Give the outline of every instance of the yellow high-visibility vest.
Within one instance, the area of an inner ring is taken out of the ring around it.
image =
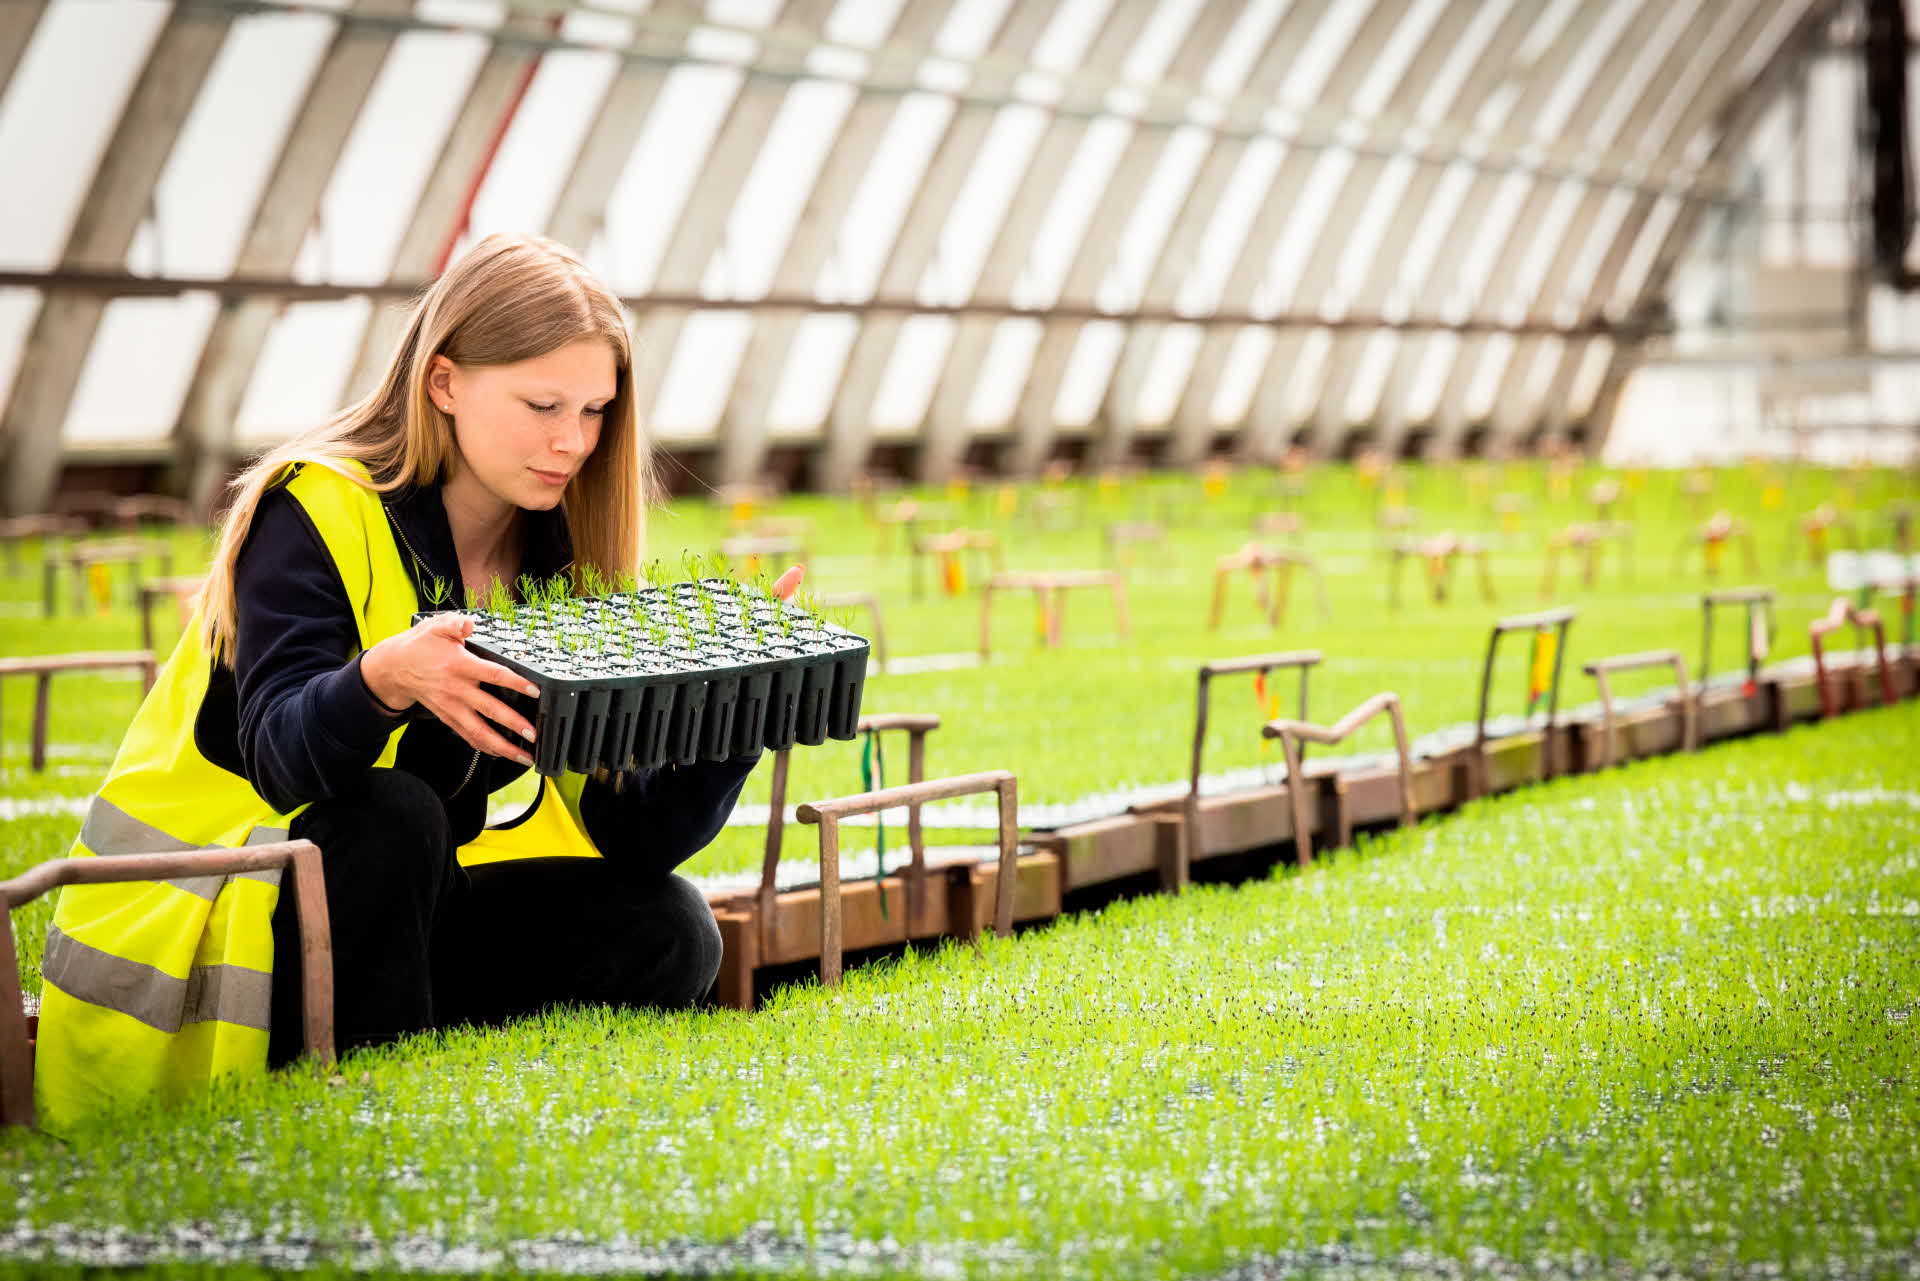
[[[280,872],[65,887],[61,892],[46,942],[34,1098],[43,1129],[56,1133],[141,1097],[184,1098],[228,1073],[265,1070],[274,946],[269,922],[279,893]],[[135,716],[70,852],[74,856],[246,846],[286,840],[290,821],[306,806],[275,814],[246,778],[216,765],[199,751],[193,731],[210,681],[211,661],[197,610]],[[299,464],[287,487],[322,537],[353,606],[361,649],[407,629],[419,602],[382,505],[357,461]],[[504,827],[487,829],[457,853],[464,865],[531,857],[599,857],[579,818],[579,797],[586,777],[572,772],[543,780],[533,809]],[[392,767],[405,724],[390,734],[375,767]]]

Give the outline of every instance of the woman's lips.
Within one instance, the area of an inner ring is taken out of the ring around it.
[[[558,487],[566,484],[570,477],[565,473],[548,472],[537,469],[531,469],[534,475],[547,484]]]

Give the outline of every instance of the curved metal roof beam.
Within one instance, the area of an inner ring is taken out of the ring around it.
[[[337,22],[329,44],[283,139],[273,168],[233,263],[234,276],[290,277],[307,232],[313,224],[334,168],[394,42],[391,30]],[[222,306],[215,315],[172,430],[173,474],[169,487],[202,511],[208,510],[230,462],[235,430],[244,396],[267,337],[286,306],[284,298],[252,297]],[[361,8],[404,10],[409,0],[357,0]]]
[[[831,254],[848,209],[905,97],[895,93],[861,91],[845,116],[809,192],[772,280],[772,294],[792,297],[810,293]],[[754,312],[753,327],[718,424],[721,451],[718,471],[723,484],[752,480],[764,466],[770,434],[768,422],[776,391],[807,315],[803,311],[780,309]],[[953,7],[955,0],[919,0],[902,6],[893,35],[916,45],[929,45]]]
[[[1597,192],[1586,196],[1576,233],[1565,238],[1566,252],[1542,287],[1542,304],[1552,306],[1563,296],[1572,268],[1604,250],[1598,269],[1583,290],[1582,304],[1589,313],[1599,314],[1607,307],[1615,282],[1657,201],[1654,196],[1632,201],[1618,222],[1607,228],[1600,217],[1609,199]],[[1775,0],[1763,19],[1742,23],[1721,55],[1715,59],[1690,96],[1676,99],[1683,107],[1649,163],[1649,171],[1664,178],[1679,169],[1700,130],[1715,113],[1726,110],[1729,99],[1723,90],[1769,26],[1765,18],[1802,6],[1805,0]],[[1589,341],[1570,341],[1560,353],[1540,406],[1548,423],[1565,424],[1575,378],[1586,357]],[[1697,171],[1693,180],[1705,185],[1706,175]],[[1554,426],[1556,436],[1564,427]]]
[[[1611,135],[1631,153],[1664,142],[1655,132],[1669,103],[1697,88],[1706,89],[1698,82],[1740,45],[1740,32],[1747,24],[1747,14],[1735,8],[1700,7],[1674,39],[1663,42],[1657,63],[1637,86],[1619,81],[1619,99],[1631,108]],[[1467,428],[1467,400],[1491,342],[1482,335],[1460,343],[1434,411],[1431,447],[1442,453],[1453,453]],[[1517,267],[1533,244],[1510,235],[1502,258]],[[1499,263],[1468,306],[1478,312],[1492,297],[1492,278],[1500,276]],[[1562,238],[1558,258],[1569,262],[1582,237],[1578,232]],[[1536,181],[1527,204],[1558,185]],[[1587,203],[1595,214],[1606,201],[1590,192]],[[1568,227],[1582,227],[1584,220],[1577,212]],[[1517,217],[1512,226],[1523,230],[1526,224]]]
[[[1523,70],[1511,69],[1503,55],[1499,63],[1485,56],[1445,110],[1446,115],[1476,116],[1503,79],[1516,76],[1520,84],[1511,115],[1518,119],[1533,119],[1563,86],[1608,6],[1581,0],[1549,43]],[[1450,209],[1434,207],[1435,193],[1449,167],[1443,164],[1416,163],[1379,239],[1352,305],[1359,313],[1381,314],[1406,275],[1406,253],[1425,229],[1422,225],[1427,219],[1443,220],[1451,229]],[[1322,384],[1319,429],[1325,434],[1345,425],[1345,408],[1352,396],[1368,337],[1336,335]],[[1411,336],[1400,338],[1394,357],[1406,356],[1408,347],[1424,349],[1424,339]],[[1516,6],[1507,19],[1528,25],[1532,20],[1525,6]],[[1491,42],[1490,51],[1519,49],[1510,36]],[[1383,378],[1379,391],[1383,394],[1392,383]]]
[[[390,282],[428,282],[477,172],[532,65],[545,47],[536,36],[546,21],[540,14],[512,13],[491,40],[423,185],[387,276]],[[347,386],[347,398],[365,395],[381,371],[403,329],[406,307],[400,304],[375,307],[362,333]]]
[[[1840,0],[1815,0],[1745,85],[1739,86],[1714,107],[1724,123],[1699,171],[1705,181],[1717,178],[1732,168],[1767,108],[1817,52],[1840,5]],[[1683,206],[1663,237],[1650,271],[1637,290],[1631,311],[1636,312],[1645,302],[1664,293],[1678,258],[1695,234],[1705,207],[1693,204]],[[1634,350],[1616,343],[1586,420],[1598,426],[1586,446],[1597,452],[1610,432],[1622,387],[1633,366]],[[1570,386],[1578,364],[1572,351],[1567,352],[1555,377],[1555,387]]]
[[[980,300],[1010,299],[1090,119],[1078,112],[1056,115],[1015,186],[1015,194],[995,238],[973,293]],[[961,318],[929,403],[929,428],[943,434],[927,441],[928,458],[924,473],[949,467],[962,457],[973,430],[965,418],[984,363],[1003,322],[1000,318],[980,315]],[[1278,84],[1293,54],[1331,0],[1296,0],[1276,24],[1250,82],[1267,90],[1253,96],[1265,99]],[[1222,188],[1247,143],[1247,138],[1216,139],[1214,153],[1224,158],[1217,166],[1211,154],[1188,198],[1191,205],[1208,188]],[[1124,60],[1139,22],[1129,27],[1127,40],[1111,39],[1109,28],[1084,65],[1118,67]],[[1238,119],[1251,132],[1260,115],[1243,95],[1236,98]]]
[[[169,12],[128,98],[77,213],[60,260],[62,269],[124,271],[131,244],[173,147],[231,27],[229,15],[176,8]],[[6,462],[0,509],[11,515],[45,510],[58,483],[65,424],[78,381],[109,301],[101,295],[48,291],[26,338],[26,358],[0,411],[0,447]]]
[[[1171,127],[1136,123],[1083,230],[1057,298],[1058,303],[1092,305],[1113,258],[1142,190],[1174,135]],[[1055,427],[1053,410],[1069,360],[1088,322],[1055,318],[1046,321],[1027,373],[1026,384],[1012,418],[1018,430],[1011,465],[1024,473],[1037,470],[1046,456]],[[1214,0],[1201,9],[1168,68],[1175,79],[1200,79],[1234,27],[1235,5]],[[964,424],[964,414],[946,430]]]
[[[1517,0],[1501,16],[1447,110],[1451,118],[1472,121],[1498,86],[1512,57],[1540,15],[1526,0]],[[1272,454],[1286,425],[1276,402],[1285,386],[1274,370],[1290,365],[1306,341],[1306,331],[1279,335],[1261,365],[1260,378],[1238,435],[1238,453],[1260,457]],[[1190,382],[1179,416],[1182,431],[1196,434],[1212,430],[1213,401],[1235,333],[1209,334],[1195,369],[1211,376]],[[1260,256],[1246,261],[1248,291],[1265,275],[1278,228]],[[1420,167],[1439,173],[1442,166],[1417,156]],[[1218,352],[1210,360],[1210,345]],[[1312,162],[1300,156],[1302,166]],[[1288,164],[1297,160],[1288,153]]]
[[[962,99],[950,117],[879,274],[879,295],[912,297],[937,245],[940,229],[992,123],[997,106]],[[870,313],[862,323],[846,362],[827,421],[823,446],[815,458],[816,480],[823,488],[845,489],[864,465],[872,442],[871,410],[904,322],[899,315]],[[991,45],[1010,70],[990,73],[984,82],[991,97],[1009,89],[1034,46],[1060,1],[1038,2],[1011,5]]]

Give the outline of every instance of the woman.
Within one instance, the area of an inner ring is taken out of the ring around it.
[[[607,579],[636,565],[649,469],[636,429],[628,338],[619,304],[570,251],[544,238],[491,236],[476,246],[421,297],[375,392],[326,424],[265,455],[239,476],[196,617],[140,709],[74,846],[78,855],[310,839],[320,848],[332,927],[337,1044],[349,1050],[455,1022],[495,1022],[563,1000],[681,1008],[702,999],[719,969],[720,936],[702,895],[671,870],[717,835],[758,755],[608,780],[572,774],[546,781],[530,814],[484,833],[488,795],[526,772],[534,726],[501,697],[535,688],[463,647],[472,624],[453,615],[411,624],[436,580],[475,590],[594,567]],[[56,1131],[131,1096],[187,1094],[224,1073],[291,1061],[301,1050],[299,954],[293,900],[272,874],[67,888],[48,936],[37,1089],[42,1124]]]

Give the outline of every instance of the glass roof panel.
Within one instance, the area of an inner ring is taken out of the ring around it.
[[[1209,419],[1217,427],[1235,426],[1244,423],[1249,414],[1259,381],[1276,341],[1275,331],[1266,325],[1244,325],[1233,338],[1209,402]]]
[[[309,237],[301,258],[305,264],[323,263],[327,278],[340,283],[381,283],[387,279],[419,197],[455,117],[486,54],[488,42],[482,35],[461,33],[411,32],[398,36],[356,120],[320,206],[320,225]]]
[[[978,57],[986,51],[994,35],[1001,27],[1013,0],[959,0],[935,37],[934,48],[938,53],[947,57],[969,59]]]
[[[1322,328],[1314,328],[1305,335],[1297,357],[1287,377],[1283,407],[1287,425],[1291,426],[1311,416],[1318,399],[1327,356],[1332,346],[1332,331]],[[1269,371],[1269,377],[1279,371],[1274,369]]]
[[[767,427],[773,435],[786,437],[818,435],[832,407],[844,368],[860,326],[857,317],[843,313],[809,314],[800,324],[769,408]]]
[[[1418,365],[1407,387],[1404,408],[1404,422],[1421,423],[1431,419],[1437,408],[1453,363],[1460,354],[1461,341],[1458,334],[1448,331],[1435,331],[1425,335]]]
[[[1218,97],[1229,97],[1241,92],[1256,61],[1264,49],[1287,4],[1287,0],[1253,0],[1243,5],[1234,26],[1219,52],[1210,63],[1202,79],[1202,86],[1208,94]]]
[[[1138,306],[1172,225],[1213,142],[1213,132],[1194,126],[1183,126],[1173,130],[1161,149],[1153,171],[1130,213],[1110,211],[1108,217],[1126,216],[1126,225],[1115,247],[1114,260],[1101,287],[1101,307],[1113,310],[1127,310]]]
[[[1005,218],[1010,203],[1051,115],[1032,105],[1016,104],[999,108],[971,168],[941,228],[938,247],[920,282],[919,299],[931,305],[958,305],[973,295],[995,237]]]
[[[1273,138],[1261,137],[1248,144],[1227,184],[1200,241],[1197,253],[1176,294],[1176,307],[1184,313],[1198,315],[1216,310],[1228,278],[1260,207],[1263,194],[1269,189],[1287,149]]]
[[[115,8],[112,21],[103,21],[95,0],[56,0],[45,10],[0,102],[0,169],[11,191],[31,191],[32,199],[0,199],[0,263],[28,270],[50,269],[59,263],[77,212],[147,56],[168,15],[169,5],[153,0],[131,0]]]
[[[1663,196],[1656,202],[1634,242],[1632,249],[1624,263],[1610,300],[1604,300],[1615,313],[1622,314],[1632,307],[1674,220],[1682,207],[1676,197]]]
[[[1460,206],[1473,182],[1475,171],[1464,162],[1452,162],[1435,186],[1426,212],[1419,220],[1413,235],[1405,247],[1394,282],[1383,303],[1383,311],[1389,318],[1403,318],[1412,314],[1426,315],[1438,311],[1438,300],[1432,296],[1431,286],[1445,234],[1455,221]]]
[[[858,92],[850,85],[821,81],[806,81],[793,84],[786,94],[729,216],[727,233],[715,261],[726,259],[730,297],[760,297],[772,287],[774,275],[789,243],[794,226]]]
[[[876,390],[870,416],[873,427],[880,433],[916,432],[925,417],[939,370],[952,344],[956,324],[950,317],[933,315],[909,316],[902,325],[884,374]]]
[[[1136,420],[1144,426],[1157,427],[1167,424],[1177,411],[1205,337],[1205,330],[1196,324],[1175,324],[1164,327],[1158,342],[1153,347],[1151,360],[1140,384],[1138,403],[1133,407]]]
[[[1052,410],[1054,423],[1063,430],[1086,427],[1099,411],[1125,336],[1125,326],[1115,322],[1100,320],[1084,323],[1062,378]]]
[[[219,278],[230,273],[291,126],[339,23],[321,14],[285,13],[236,19],[182,128],[156,186],[151,226],[159,233],[145,242],[146,254],[129,261],[129,269],[144,274]]]
[[[176,298],[118,298],[108,304],[81,373],[62,433],[67,441],[165,440],[170,434],[218,306],[213,295],[195,291]]]
[[[1483,420],[1490,414],[1506,367],[1513,354],[1515,343],[1514,335],[1502,332],[1484,336],[1481,340],[1468,346],[1468,359],[1477,358],[1462,404],[1469,421]]]
[[[608,283],[625,296],[645,293],[652,287],[674,227],[726,112],[743,80],[743,72],[733,67],[684,63],[673,67],[667,74],[657,98],[640,129],[634,147],[610,197],[605,218],[605,254],[618,276]]]
[[[234,430],[242,444],[281,440],[326,420],[339,408],[360,338],[371,316],[372,306],[366,298],[290,304],[268,337],[254,370]]]
[[[1583,415],[1591,409],[1613,355],[1613,345],[1610,339],[1598,337],[1586,341],[1579,368],[1569,386],[1567,407],[1570,415],[1576,417]]]
[[[1317,310],[1319,299],[1295,299],[1294,293],[1311,254],[1336,251],[1323,243],[1323,223],[1342,184],[1353,167],[1353,152],[1346,149],[1322,151],[1288,216],[1283,233],[1276,239],[1261,288],[1263,305],[1281,313],[1295,307],[1304,310]]]
[[[1035,320],[1020,318],[1004,320],[997,325],[969,399],[966,420],[973,428],[989,430],[1003,428],[1011,421],[1027,382],[1043,331],[1043,325]]]
[[[1089,45],[1113,6],[1113,0],[1061,0],[1031,52],[1029,62],[1038,70],[1056,73],[1072,72],[1079,66]]]
[[[654,437],[667,441],[711,437],[723,411],[753,324],[750,314],[743,310],[696,310],[687,316],[654,405],[646,415],[647,428]]]
[[[551,49],[543,52],[475,199],[466,236],[469,243],[496,232],[543,234],[585,135],[621,62],[611,50]],[[581,14],[570,15],[570,26],[578,27]],[[564,32],[578,38],[577,29]]]
[[[828,21],[825,31],[826,39],[832,43],[871,48],[882,43],[893,29],[906,0],[840,0]]]
[[[954,110],[951,100],[935,94],[917,92],[906,95],[890,121],[838,233],[833,253],[822,268],[816,296],[835,301],[859,301],[871,298],[924,172]]]
[[[1368,334],[1343,408],[1345,419],[1350,422],[1364,422],[1376,417],[1386,380],[1401,340],[1397,331],[1377,330]]]
[[[1057,302],[1077,250],[1134,127],[1131,121],[1103,116],[1090,124],[1061,182],[1061,188],[1042,221],[1013,292],[1016,306],[1047,307]]]
[[[1138,84],[1152,84],[1162,76],[1199,13],[1203,0],[1158,0],[1152,15],[1131,48],[1121,68],[1121,79]]]

